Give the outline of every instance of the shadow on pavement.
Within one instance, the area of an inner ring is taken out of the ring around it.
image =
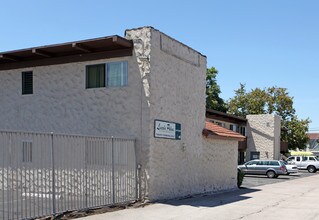
[[[283,176],[283,175],[276,178],[269,178],[265,176],[251,175],[246,175],[244,176],[248,178],[263,179],[275,180],[278,179],[287,179],[285,180],[290,179],[288,176]]]
[[[177,200],[173,200],[162,202],[161,203],[170,205],[177,206],[187,205],[197,207],[214,207],[219,206],[244,200],[251,198],[252,197],[246,196],[245,195],[245,194],[252,193],[261,190],[257,189],[241,188],[239,190],[228,192],[216,194],[214,194],[199,196],[190,197],[182,199]]]

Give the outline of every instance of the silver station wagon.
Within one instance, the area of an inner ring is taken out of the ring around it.
[[[253,160],[245,163],[246,164],[240,165],[238,166],[238,170],[239,170],[245,174],[256,175],[267,175],[267,177],[272,178],[276,178],[280,175],[285,175],[287,174],[287,170],[285,165],[282,161],[276,160]]]

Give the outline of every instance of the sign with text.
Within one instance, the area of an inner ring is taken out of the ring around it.
[[[173,122],[163,121],[159,120],[155,120],[154,123],[154,136],[157,138],[166,138],[170,139],[181,140],[181,124]]]

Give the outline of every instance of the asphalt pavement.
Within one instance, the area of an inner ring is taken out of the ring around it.
[[[293,220],[295,219],[312,220],[319,219],[318,199],[319,191],[319,173],[311,174],[301,171],[299,175],[295,174],[291,176],[283,176],[277,179],[272,179],[261,177],[245,177],[243,188],[229,192],[195,197],[187,199],[173,200],[165,202],[151,204],[142,208],[131,208],[119,211],[111,212],[82,218],[82,220],[98,220],[107,219],[118,220],[127,219],[138,220],[161,219],[180,220],[191,219],[237,220],[242,219],[249,220],[264,219],[262,220],[285,219]],[[252,187],[248,186],[249,180],[255,181],[255,186]]]
[[[299,170],[299,172],[294,174],[286,175],[281,175],[277,177],[279,178],[269,178],[265,175],[245,175],[242,186],[243,187],[249,188],[263,185],[277,183],[285,181],[296,180],[294,179],[302,178],[319,174],[319,172],[317,173],[310,173],[306,170]]]

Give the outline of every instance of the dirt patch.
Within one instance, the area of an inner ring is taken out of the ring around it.
[[[87,209],[76,211],[65,212],[57,215],[55,216],[50,216],[39,218],[36,219],[39,220],[66,220],[80,218],[92,215],[102,214],[104,213],[117,211],[130,208],[137,208],[146,206],[150,204],[149,202],[136,202],[134,203],[119,205],[105,206],[97,208],[91,209]]]

